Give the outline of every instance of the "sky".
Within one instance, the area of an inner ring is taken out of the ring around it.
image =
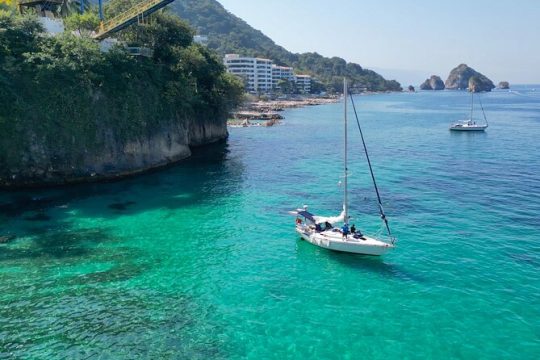
[[[378,72],[387,78],[399,80],[404,85],[419,84],[431,75],[439,75],[445,81],[451,69],[463,62],[490,78],[496,84],[500,81],[508,81],[512,84],[540,84],[540,0],[309,0],[217,0],[228,10],[271,38],[278,44],[293,52],[317,52],[325,56],[338,56]]]

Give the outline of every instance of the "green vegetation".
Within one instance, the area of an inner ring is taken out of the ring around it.
[[[209,35],[209,42],[208,46],[223,55],[227,53],[236,53],[247,56],[258,56],[272,59],[279,65],[293,66],[297,71],[314,76],[323,86],[316,84],[312,87],[315,92],[325,88],[330,91],[339,92],[342,88],[342,80],[345,75],[350,79],[352,88],[358,91],[363,89],[371,91],[401,90],[400,84],[395,81],[388,81],[375,72],[362,68],[359,64],[349,63],[339,57],[327,58],[316,53],[294,54],[279,46],[261,32],[254,29],[245,22],[227,11],[216,0],[178,0],[170,5],[174,12],[187,21],[202,34]]]
[[[67,30],[80,32],[78,34],[89,35],[93,31],[97,29],[100,23],[99,17],[95,12],[87,11],[82,14],[78,13],[74,13],[68,16],[64,20],[64,24]]]
[[[225,124],[229,110],[238,103],[242,94],[242,84],[235,78],[225,72],[221,60],[210,50],[192,43],[192,30],[175,16],[165,13],[155,14],[151,25],[124,31],[123,37],[133,39],[133,44],[142,43],[154,46],[154,58],[132,57],[120,45],[105,53],[100,51],[98,43],[86,36],[77,37],[69,33],[54,37],[44,36],[42,27],[34,17],[16,15],[11,11],[0,10],[0,169],[17,169],[25,164],[40,163],[42,157],[52,158],[59,165],[82,166],[87,155],[105,152],[111,136],[115,143],[128,143],[175,126],[182,127],[186,120]],[[85,29],[92,19],[72,17],[66,20],[69,27]]]

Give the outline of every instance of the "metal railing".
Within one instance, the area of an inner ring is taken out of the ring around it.
[[[129,25],[137,20],[149,15],[174,1],[175,0],[143,0],[126,11],[107,21],[100,24],[99,32],[93,37],[100,40],[106,37],[111,33],[118,31]]]

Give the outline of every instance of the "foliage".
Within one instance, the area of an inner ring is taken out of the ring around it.
[[[92,4],[91,0],[63,0],[62,4],[61,5],[58,10],[63,17],[65,17],[76,14],[80,14],[81,1],[85,1],[83,3],[83,7],[86,13],[91,8]]]
[[[15,7],[17,0],[0,0],[0,6],[4,7],[5,9],[10,8],[11,8]]]
[[[279,46],[261,32],[254,29],[241,19],[228,12],[216,0],[178,0],[170,5],[171,9],[183,19],[185,19],[201,33],[210,36],[208,45],[222,55],[229,53],[237,53],[247,56],[256,56],[270,58],[280,65],[292,66],[299,72],[309,74],[315,77],[319,83],[323,83],[326,89],[331,92],[340,92],[342,88],[342,80],[345,75],[349,78],[352,89],[357,91],[366,90],[370,91],[401,90],[400,84],[395,81],[388,81],[378,74],[370,70],[364,69],[359,64],[349,63],[339,57],[327,58],[316,53],[294,54]],[[311,91],[321,91],[321,86],[313,86]]]
[[[287,79],[280,79],[277,83],[277,87],[279,92],[283,94],[297,94],[298,90],[295,82]]]
[[[60,164],[81,165],[90,151],[104,149],[106,136],[112,136],[123,144],[158,132],[173,125],[184,126],[185,120],[224,122],[230,109],[241,101],[242,87],[238,81],[225,72],[221,61],[212,51],[191,43],[192,30],[167,15],[157,17],[155,25],[140,35],[157,46],[154,59],[132,57],[120,46],[106,53],[101,52],[97,43],[88,37],[78,37],[68,33],[54,37],[43,36],[41,24],[34,17],[16,16],[7,12],[0,12],[0,135],[0,169],[13,169],[23,163],[22,158],[40,147]]]
[[[64,18],[64,22],[66,29],[79,32],[79,34],[85,34],[87,35],[98,28],[100,22],[99,18],[95,12],[87,11],[82,14],[78,13],[74,13]]]

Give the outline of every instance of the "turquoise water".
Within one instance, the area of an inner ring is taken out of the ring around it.
[[[338,185],[341,170],[342,112],[340,104],[287,110],[285,124],[274,128],[232,128],[229,142],[197,151],[191,160],[169,169],[115,183],[78,186],[65,189],[0,193],[0,235],[16,235],[8,244],[0,244],[0,358],[143,358],[240,359],[326,358],[353,359],[452,358],[463,359],[538,358],[540,349],[540,93],[524,86],[511,92],[498,91],[482,96],[490,124],[487,133],[450,133],[447,126],[468,114],[468,94],[457,92],[376,95],[357,97],[367,141],[391,226],[399,240],[397,249],[382,259],[330,252],[300,241],[293,229],[294,221],[286,212],[307,203],[313,211],[331,215],[339,213],[342,189]],[[351,208],[356,226],[369,233],[379,230],[376,202],[357,134],[351,123]]]

